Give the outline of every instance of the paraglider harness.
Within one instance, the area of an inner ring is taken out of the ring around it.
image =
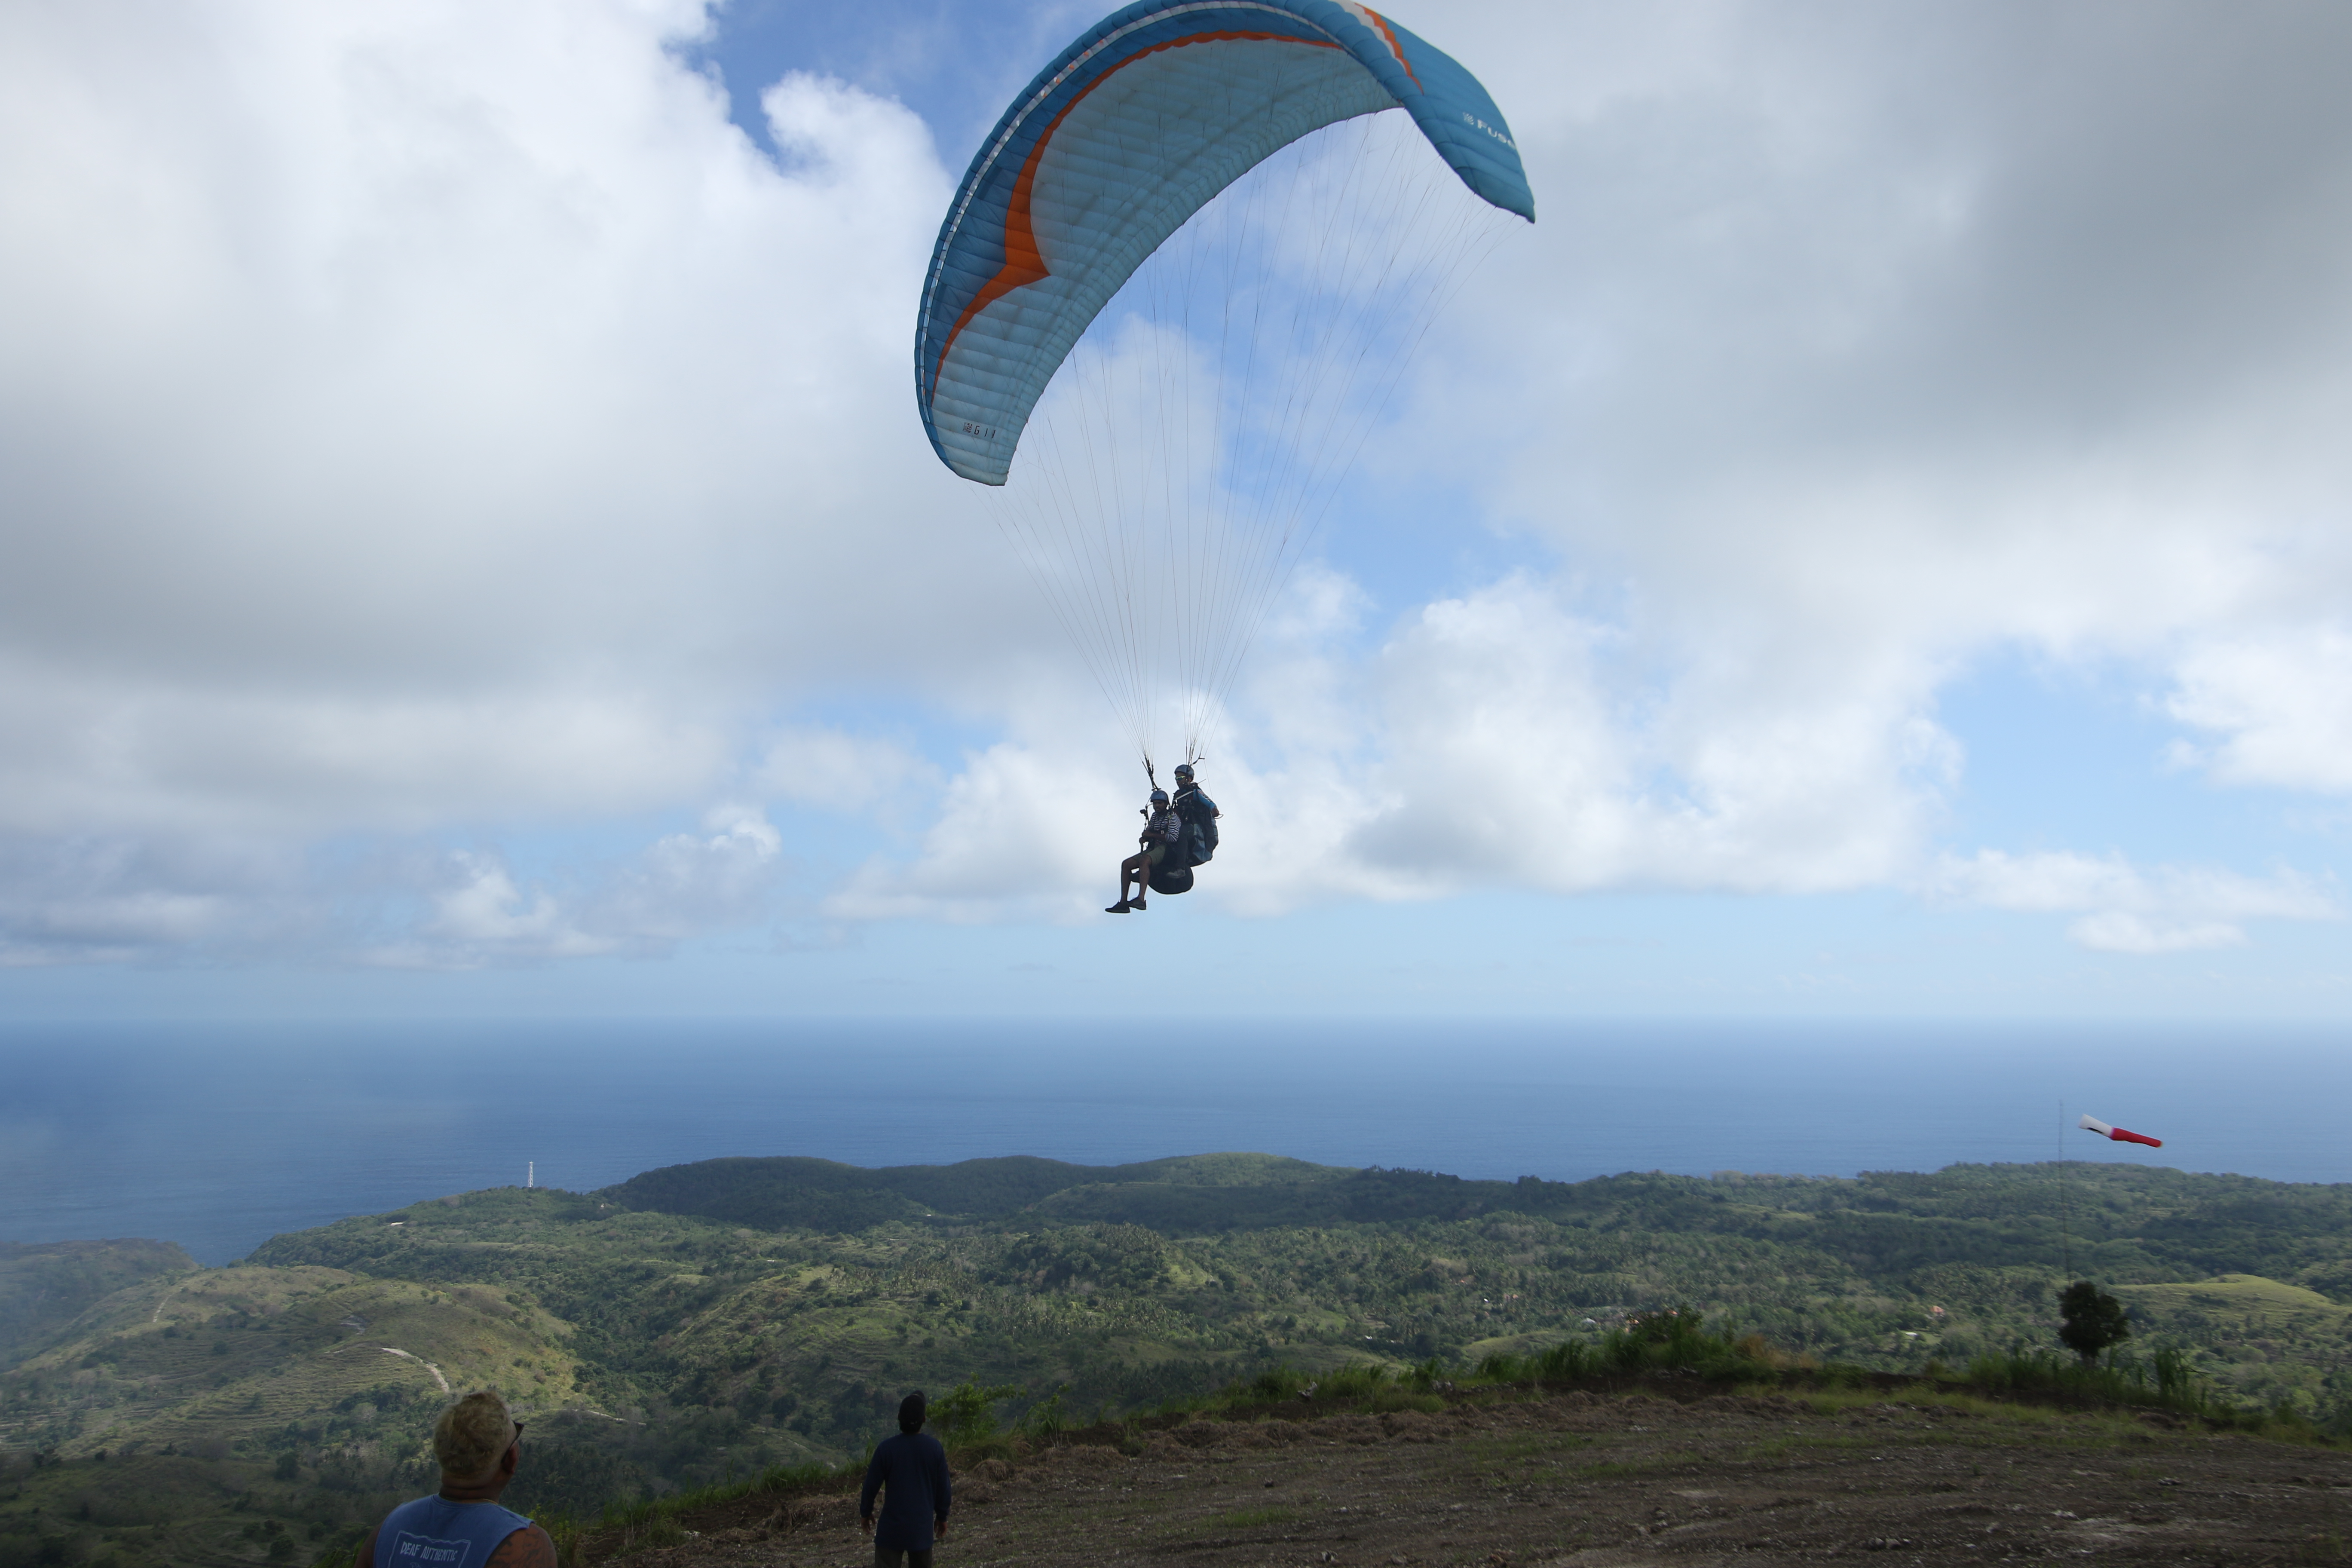
[[[1160,863],[1151,868],[1149,883],[1154,892],[1171,896],[1191,890],[1193,885],[1193,868],[1210,862],[1219,844],[1216,804],[1190,781],[1181,781],[1171,805],[1179,817],[1177,836]],[[1146,761],[1147,775],[1157,784],[1150,763]]]
[[[1219,842],[1216,804],[1194,784],[1181,784],[1171,803],[1181,820],[1177,857],[1192,867],[1208,863],[1213,858]]]

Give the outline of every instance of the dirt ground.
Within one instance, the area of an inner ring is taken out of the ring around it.
[[[1310,1420],[1199,1421],[1150,1436],[1139,1455],[1087,1443],[982,1464],[960,1478],[950,1532],[936,1552],[937,1568],[1141,1563],[1181,1564],[1508,1565],[1770,1564],[1883,1552],[1873,1563],[1963,1563],[2083,1557],[2197,1565],[2352,1563],[2352,1455],[2191,1428],[2165,1417],[2069,1414],[1946,1396],[1599,1398],[1582,1392],[1465,1404],[1442,1413],[1340,1414]],[[745,1500],[681,1522],[696,1534],[681,1543],[630,1552],[644,1568],[862,1568],[873,1558],[849,1493]],[[640,1542],[591,1542],[596,1562]]]

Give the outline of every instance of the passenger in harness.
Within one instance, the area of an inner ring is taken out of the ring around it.
[[[1121,862],[1118,901],[1106,909],[1106,912],[1121,913],[1146,909],[1145,893],[1155,868],[1173,860],[1171,851],[1177,840],[1181,821],[1171,807],[1166,791],[1155,788],[1150,795],[1150,805],[1146,808],[1147,825],[1139,838],[1139,852]],[[1130,900],[1128,890],[1130,882],[1135,886],[1136,893]]]

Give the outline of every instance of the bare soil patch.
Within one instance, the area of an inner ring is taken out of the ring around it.
[[[1611,1399],[1580,1392],[1465,1400],[1443,1412],[1338,1413],[1312,1419],[1202,1420],[1149,1434],[1131,1454],[1103,1441],[1082,1441],[977,1465],[963,1474],[939,1568],[1011,1564],[1262,1564],[1623,1568],[1641,1563],[1769,1565],[1852,1556],[1876,1567],[2084,1558],[2178,1565],[2352,1563],[2352,1458],[2336,1450],[2204,1431],[2162,1415],[2084,1414],[1902,1393],[1812,1400],[1719,1394],[1685,1402],[1643,1394]],[[624,1553],[644,1568],[863,1568],[872,1552],[856,1522],[854,1491],[746,1499],[678,1521],[693,1536],[660,1548],[608,1535],[586,1543],[592,1563]]]

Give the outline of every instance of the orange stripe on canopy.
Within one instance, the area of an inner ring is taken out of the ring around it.
[[[1186,36],[1141,49],[1101,73],[1060,110],[1033,147],[1019,175],[1009,204],[1004,228],[1005,261],[957,318],[935,363],[931,382],[935,388],[944,362],[961,331],[978,313],[1016,288],[1033,284],[1051,275],[1035,239],[1032,221],[1032,188],[1042,158],[1062,121],[1097,88],[1127,66],[1161,51],[1212,41],[1257,41],[1292,44],[1317,48],[1339,48],[1339,44],[1259,31],[1219,30]]]

